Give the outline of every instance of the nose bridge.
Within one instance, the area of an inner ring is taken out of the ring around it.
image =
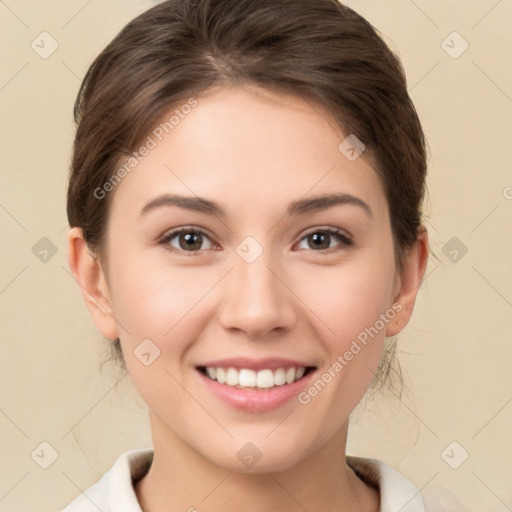
[[[243,330],[252,337],[262,336],[277,328],[289,328],[294,320],[294,310],[290,294],[286,287],[275,274],[280,275],[276,269],[280,267],[272,251],[256,245],[253,240],[246,240],[240,244],[234,256],[234,267],[229,277],[230,283],[222,299],[220,321],[226,329],[238,329]]]

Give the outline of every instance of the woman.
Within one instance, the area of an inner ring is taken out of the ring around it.
[[[345,455],[349,416],[368,390],[384,384],[395,337],[409,321],[428,258],[428,235],[421,218],[427,164],[424,135],[408,93],[402,65],[366,20],[335,0],[168,0],[147,11],[128,24],[94,61],[85,78],[74,109],[78,124],[68,192],[69,262],[99,332],[110,341],[148,408],[154,448],[128,451],[98,482],[66,508],[66,512],[95,510],[129,512],[172,510],[206,511],[269,510],[424,512],[420,490],[382,461]]]

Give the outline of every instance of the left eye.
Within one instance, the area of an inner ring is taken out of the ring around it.
[[[334,237],[341,241],[339,245],[343,246],[343,245],[347,246],[351,245],[352,241],[345,234],[338,230],[325,228],[320,230],[313,231],[306,235],[302,240],[306,240],[307,245],[310,241],[315,251],[318,249],[323,250],[332,248],[330,243]],[[306,249],[311,249],[311,244],[310,247],[306,247]]]
[[[211,249],[213,245],[211,241],[207,235],[201,231],[188,229],[183,229],[171,233],[161,240],[161,244],[168,244],[177,249],[188,252],[195,252],[202,249]],[[206,240],[210,241],[210,245],[206,247],[202,247],[203,243]],[[177,238],[178,247],[172,243]]]

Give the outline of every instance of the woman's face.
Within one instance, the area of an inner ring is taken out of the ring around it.
[[[348,416],[367,390],[379,363],[387,330],[392,331],[400,305],[394,302],[400,289],[400,276],[395,267],[391,227],[384,190],[376,173],[358,152],[339,148],[345,137],[324,109],[300,98],[257,89],[221,89],[199,98],[192,108],[174,107],[161,122],[165,123],[177,109],[180,121],[156,129],[145,142],[149,150],[115,188],[107,232],[107,283],[117,330],[133,384],[150,408],[154,442],[180,442],[215,463],[235,471],[249,471],[249,458],[259,459],[253,471],[283,470],[315,452],[347,427]],[[212,380],[205,372],[220,379],[225,372],[230,385]],[[293,384],[282,382],[299,377],[306,367],[305,375]]]

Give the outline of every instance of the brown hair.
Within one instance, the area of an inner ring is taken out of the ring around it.
[[[401,268],[406,251],[416,240],[421,221],[426,175],[426,142],[416,111],[407,91],[405,74],[399,58],[393,54],[370,23],[351,9],[333,0],[167,0],[146,11],[130,22],[101,53],[89,68],[79,91],[74,110],[77,126],[67,199],[67,213],[70,226],[82,227],[88,246],[102,254],[112,192],[99,199],[94,191],[102,188],[114,174],[120,162],[135,151],[154,126],[170,108],[213,87],[228,84],[251,84],[312,99],[327,107],[346,135],[353,134],[367,146],[363,157],[368,158],[382,181],[388,202],[397,266]],[[385,354],[375,380],[381,382],[388,373],[389,361],[396,348],[392,343]],[[124,364],[118,338],[112,347]]]

